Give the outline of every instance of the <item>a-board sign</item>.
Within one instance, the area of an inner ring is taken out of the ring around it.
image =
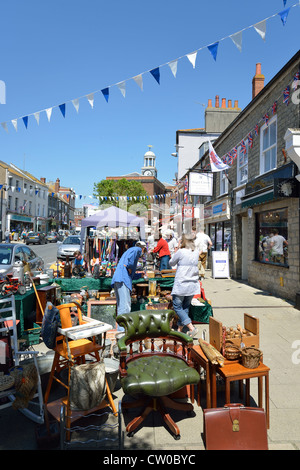
[[[215,278],[229,278],[229,262],[228,251],[213,251],[212,254],[212,277]]]
[[[88,300],[88,307],[87,316],[111,325],[114,330],[116,326],[116,310],[117,306],[116,304],[116,300],[105,300],[101,301],[93,300]]]

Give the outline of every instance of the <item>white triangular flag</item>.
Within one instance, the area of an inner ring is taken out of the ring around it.
[[[38,125],[39,125],[39,120],[40,114],[41,113],[37,112],[33,114],[35,115],[34,116],[36,120]]]
[[[6,122],[2,122],[1,125],[4,129],[7,133],[8,132],[7,125],[7,123]]]
[[[168,63],[168,64],[175,78],[176,78],[177,70],[177,63],[178,63],[177,59],[175,60]]]
[[[17,119],[14,119],[11,121],[16,131],[17,131]]]
[[[72,101],[73,105],[77,112],[78,114],[79,108],[79,99],[77,98],[78,99],[73,99]]]
[[[126,92],[126,88],[125,81],[118,83],[118,87],[120,90],[124,98],[125,98]]]
[[[214,172],[222,171],[231,168],[221,160],[215,151],[209,139],[209,154],[211,167],[211,171]]]
[[[233,42],[239,50],[241,53],[242,49],[242,31],[240,31],[230,36]]]
[[[93,109],[94,103],[94,94],[92,93],[93,94],[86,95],[86,97],[89,102],[89,103]]]
[[[197,55],[197,51],[192,53],[191,53],[186,56],[189,60],[193,66],[193,68],[195,68],[195,64]]]
[[[49,108],[45,110],[47,115],[48,121],[50,122],[51,117],[52,113],[52,109],[54,108],[50,107],[52,108]]]
[[[266,30],[266,20],[264,20],[254,25],[254,27],[257,32],[265,42]]]
[[[143,91],[143,79],[141,74],[138,75],[134,77],[133,76],[134,81],[135,81],[142,91]]]

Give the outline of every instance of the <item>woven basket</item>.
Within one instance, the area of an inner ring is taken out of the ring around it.
[[[259,349],[252,347],[246,347],[241,350],[242,356],[242,365],[247,368],[253,369],[258,367],[261,359],[262,353]]]
[[[239,359],[241,355],[241,351],[239,347],[236,345],[230,343],[226,343],[228,344],[225,344],[224,353],[224,357],[229,360],[235,360]]]
[[[14,377],[13,377],[9,375],[4,375],[4,373],[0,373],[0,391],[3,391],[8,389],[12,387],[13,387],[15,380],[14,382]]]

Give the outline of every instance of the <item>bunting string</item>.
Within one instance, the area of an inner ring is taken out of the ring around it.
[[[195,70],[198,52],[207,49],[216,62],[220,43],[226,39],[230,39],[241,53],[242,51],[242,45],[243,33],[248,30],[254,29],[265,42],[266,36],[266,25],[269,20],[275,17],[279,16],[283,26],[285,26],[290,10],[295,7],[300,6],[300,2],[295,4],[256,23],[246,27],[234,33],[220,39],[211,44],[206,45],[199,48],[194,51],[179,57],[166,63],[130,78],[105,87],[101,89],[71,100],[67,100],[63,103],[10,120],[0,123],[3,129],[8,133],[8,124],[12,124],[16,132],[18,131],[18,120],[22,121],[26,129],[28,129],[30,117],[34,116],[37,123],[39,125],[41,113],[45,113],[49,122],[51,121],[52,111],[58,107],[64,119],[66,117],[67,105],[72,104],[78,114],[79,111],[80,101],[85,98],[93,109],[94,107],[95,94],[101,94],[108,104],[109,101],[110,91],[112,87],[117,87],[125,99],[126,95],[126,86],[127,82],[133,80],[143,92],[143,75],[150,73],[157,83],[160,85],[160,69],[168,65],[175,79],[177,74],[178,62],[183,59],[187,58]],[[286,0],[283,0],[284,7],[286,7]]]

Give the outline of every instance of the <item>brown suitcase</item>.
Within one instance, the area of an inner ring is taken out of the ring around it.
[[[241,404],[228,404],[221,408],[217,408],[205,409],[203,419],[204,439],[206,450],[268,450],[267,430],[265,413],[262,408],[252,407],[246,407]]]

